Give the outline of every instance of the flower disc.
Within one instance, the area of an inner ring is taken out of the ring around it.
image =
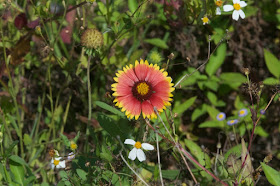
[[[134,116],[137,121],[142,112],[143,118],[157,118],[157,115],[154,110],[155,106],[158,112],[163,112],[166,106],[170,106],[171,97],[173,96],[170,92],[174,91],[172,80],[168,75],[167,72],[162,69],[160,69],[158,65],[149,64],[147,60],[145,62],[141,59],[140,64],[136,59],[135,66],[131,65],[125,67],[117,73],[114,79],[117,83],[112,84],[113,96],[116,97],[114,101],[118,107],[122,108],[122,110],[127,116],[127,117],[132,119]]]

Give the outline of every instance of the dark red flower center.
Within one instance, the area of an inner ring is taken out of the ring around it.
[[[147,82],[145,81],[139,81],[137,82],[136,82],[132,88],[132,92],[134,97],[140,101],[142,102],[149,99],[153,92],[152,90],[152,86]]]

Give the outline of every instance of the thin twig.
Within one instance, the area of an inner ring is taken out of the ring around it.
[[[150,186],[142,179],[144,178],[141,178],[139,174],[136,173],[124,158],[122,154],[122,150],[119,154],[124,162],[127,166],[140,180],[147,186]]]
[[[156,133],[156,137],[157,149],[158,163],[160,177],[161,183],[162,186],[164,186],[163,181],[162,173],[161,169],[160,156],[159,146],[158,139],[158,133]]]

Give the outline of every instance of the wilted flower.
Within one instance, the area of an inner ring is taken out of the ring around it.
[[[60,169],[61,168],[65,168],[66,167],[65,160],[61,161],[60,162],[61,158],[62,157],[57,157],[59,158],[52,158],[51,163],[51,167],[52,169],[56,168]]]
[[[201,19],[203,23],[203,25],[210,23],[209,22],[209,20],[207,16],[205,16],[202,18]]]
[[[246,2],[238,0],[233,0],[233,5],[225,5],[223,6],[223,10],[226,12],[234,10],[232,16],[233,19],[237,21],[239,19],[239,15],[243,20],[245,17],[245,13],[240,9],[246,6],[247,6]]]
[[[174,97],[170,92],[174,91],[172,80],[168,75],[168,73],[162,69],[160,69],[158,65],[149,64],[148,61],[141,60],[140,63],[136,60],[135,62],[135,66],[131,65],[124,67],[123,70],[119,70],[114,79],[117,83],[112,84],[113,96],[116,97],[114,101],[118,107],[122,108],[121,112],[125,112],[128,118],[134,118],[134,116],[137,121],[142,112],[143,118],[157,118],[157,114],[155,113],[154,108],[155,106],[159,112],[163,112],[166,106],[170,106],[171,97]]]
[[[103,36],[101,32],[100,32],[96,29],[88,29],[86,30],[85,30],[81,37],[81,45],[86,47],[86,48],[90,49],[94,48],[95,49],[100,48],[103,44]]]
[[[139,141],[135,142],[134,140],[130,139],[126,139],[124,143],[127,144],[133,145],[134,147],[130,152],[128,158],[132,160],[135,160],[136,158],[137,157],[140,162],[145,161],[146,159],[146,157],[143,151],[142,149],[141,151],[141,147],[145,150],[154,150],[154,147],[151,145],[147,143],[140,143]]]
[[[226,114],[224,112],[220,112],[222,113],[217,114],[216,119],[220,121],[224,120],[226,118]]]
[[[248,113],[247,109],[242,109],[238,111],[238,113],[239,117],[243,117],[247,115]]]
[[[230,126],[238,123],[238,120],[236,119],[232,120],[227,121],[227,124],[230,125]]]

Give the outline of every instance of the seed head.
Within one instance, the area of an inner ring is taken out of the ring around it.
[[[103,43],[103,36],[101,32],[100,32],[96,29],[87,29],[87,31],[86,29],[82,35],[81,40],[81,45],[84,46],[89,49],[96,49],[102,47]]]

